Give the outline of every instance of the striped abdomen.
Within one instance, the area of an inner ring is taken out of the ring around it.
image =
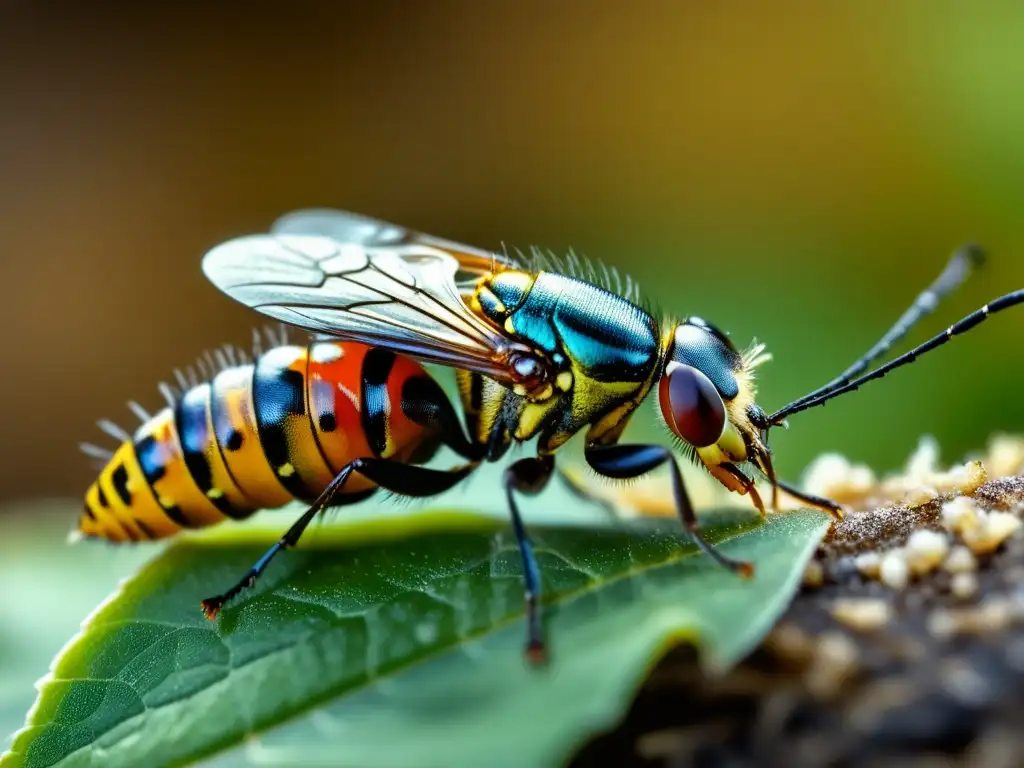
[[[280,507],[293,500],[313,501],[346,464],[357,458],[380,457],[408,461],[435,442],[420,425],[408,419],[401,405],[408,381],[437,386],[417,362],[382,349],[351,342],[318,341],[306,346],[280,346],[267,351],[253,364],[225,367],[208,382],[194,387],[139,428],[131,439],[121,444],[88,491],[78,529],[85,535],[117,541],[163,538],[183,529],[209,526],[228,518],[243,519],[257,510]],[[357,474],[346,485],[343,493],[365,495],[374,485]]]

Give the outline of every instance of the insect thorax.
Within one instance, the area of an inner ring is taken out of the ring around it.
[[[549,362],[556,372],[550,396],[535,402],[523,402],[513,437],[524,440],[540,433],[542,446],[557,447],[583,427],[599,423],[615,411],[624,421],[636,403],[646,395],[660,358],[659,326],[652,316],[630,301],[585,281],[551,272],[529,273],[511,269],[485,279],[478,287],[471,304],[476,312],[517,340],[528,344]]]

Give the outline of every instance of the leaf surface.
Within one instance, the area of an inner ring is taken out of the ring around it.
[[[522,662],[524,627],[519,555],[507,527],[486,516],[432,513],[321,528],[303,548],[281,554],[258,585],[226,608],[216,624],[204,620],[197,601],[230,585],[274,539],[269,531],[253,530],[177,543],[158,556],[99,608],[57,658],[29,718],[0,767],[178,765],[212,755],[214,765],[342,765],[349,766],[559,765],[591,735],[618,722],[647,671],[667,647],[682,640],[697,640],[708,669],[723,669],[754,647],[790,600],[807,560],[829,524],[824,514],[810,511],[772,515],[764,525],[735,510],[720,513],[707,531],[727,555],[755,561],[757,577],[746,582],[694,553],[674,521],[657,521],[637,529],[541,526],[531,529],[544,577],[551,666],[535,671]]]

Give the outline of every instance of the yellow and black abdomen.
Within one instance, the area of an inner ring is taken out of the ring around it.
[[[268,351],[251,364],[226,367],[206,382],[193,387],[139,427],[133,436],[120,445],[87,492],[78,530],[84,535],[120,542],[164,538],[186,528],[201,528],[229,519],[244,519],[257,510],[280,507],[294,500],[313,501],[344,466],[357,458],[378,457],[410,462],[432,440],[423,426],[409,419],[402,407],[403,393],[410,380],[430,379],[419,363],[382,349],[351,342],[318,341],[306,346],[279,346]],[[342,495],[363,497],[375,486],[357,474],[345,485]]]

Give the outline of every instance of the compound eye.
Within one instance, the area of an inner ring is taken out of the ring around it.
[[[701,448],[717,443],[725,430],[726,414],[724,402],[711,380],[699,370],[691,366],[680,364],[673,367],[661,380],[659,387],[659,396],[662,412],[670,428],[678,436],[695,447]]]
[[[718,327],[699,317],[693,316],[688,319],[686,324],[691,325],[705,329],[721,342],[726,348],[732,352],[736,352],[735,346],[729,337],[722,331]]]

